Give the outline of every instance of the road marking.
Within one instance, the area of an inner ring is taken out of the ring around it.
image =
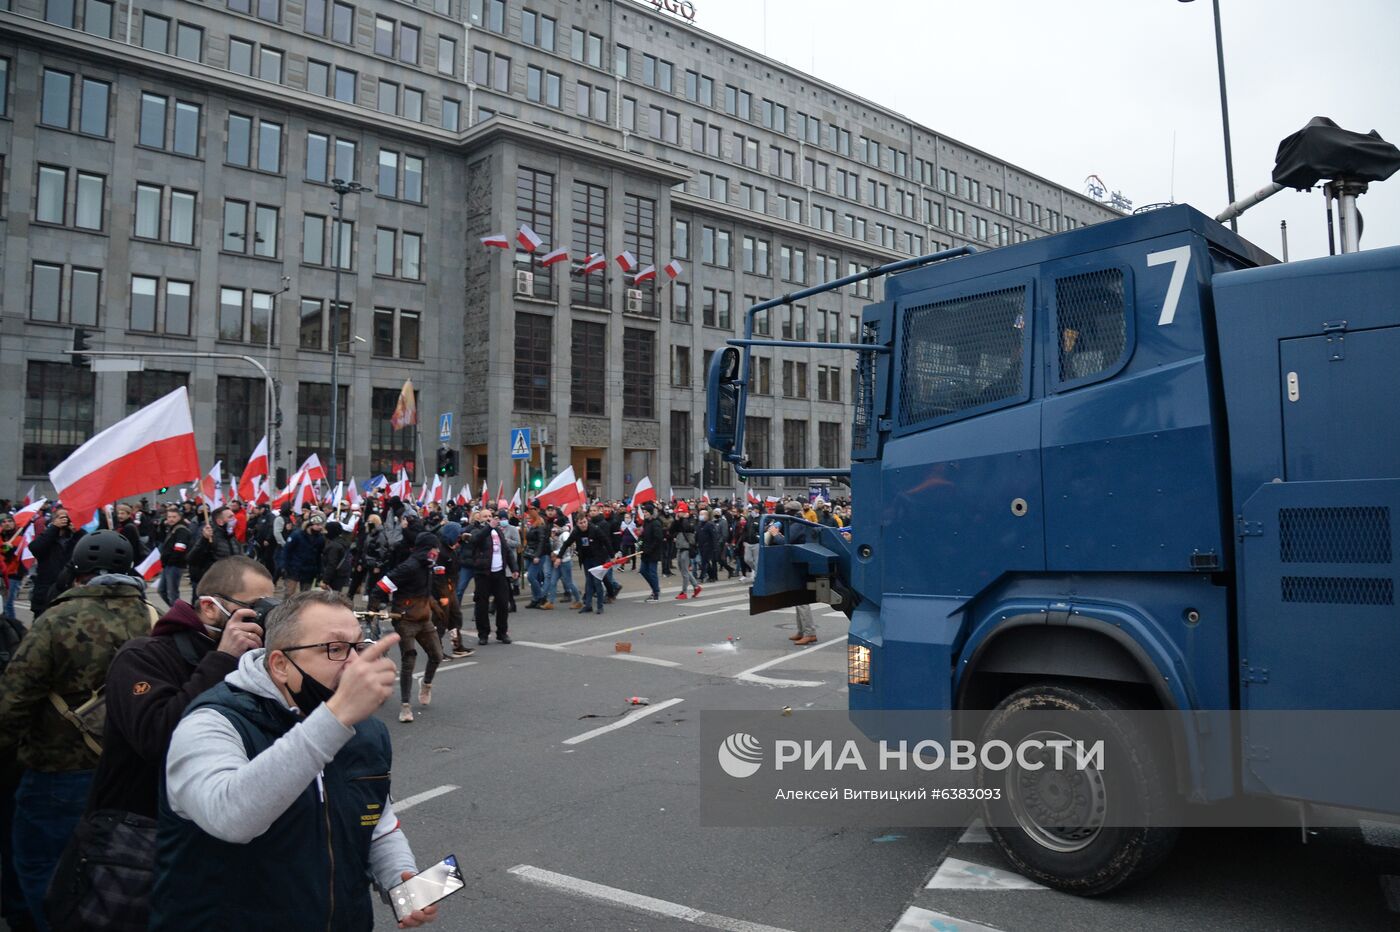
[[[508,872],[527,882],[547,887],[588,899],[621,906],[636,911],[730,932],[788,932],[775,927],[705,912],[679,904],[523,864],[510,868]]]
[[[991,843],[992,839],[984,823],[981,819],[977,819],[970,824],[959,840],[958,844],[985,843]]]
[[[478,661],[467,661],[463,662],[444,663],[440,665],[436,672],[437,675],[456,669],[477,665]],[[420,671],[413,674],[413,679],[418,680],[423,678],[426,671]]]
[[[702,584],[701,588],[706,591],[721,590],[729,590],[742,587],[746,590],[751,585],[750,581],[741,581],[736,579],[715,583]],[[650,588],[638,574],[637,578],[643,587],[639,591],[620,594],[616,597],[616,601],[641,599],[650,595]],[[663,601],[667,598],[668,589],[666,581],[663,576],[661,588]],[[676,601],[674,595],[670,595],[670,601]],[[670,590],[674,592],[680,589]]]
[[[554,648],[565,648],[596,640],[601,640],[632,632],[657,626],[695,619],[732,610],[731,607],[716,609],[708,612],[704,612],[632,626],[614,631],[575,639],[555,644]]]
[[[682,702],[683,698],[674,698],[650,706],[636,709],[615,722],[567,739],[562,742],[566,745],[575,745],[609,732],[617,730],[649,716],[653,713]]]
[[[645,663],[650,664],[667,667],[678,667],[682,665],[679,662],[625,653],[615,653],[610,656],[614,659]]]
[[[760,671],[835,644],[845,643],[848,639],[843,636],[804,649],[795,653],[785,654],[734,675],[734,679],[774,687],[817,687],[823,685],[823,681],[797,680],[773,678],[758,675]]]
[[[918,907],[910,907],[900,918],[890,932],[949,932],[999,932],[992,927],[957,918]]]
[[[983,889],[1049,890],[1049,889],[1013,872],[950,857],[943,862],[924,889],[962,890]]]
[[[392,800],[392,807],[396,813],[401,813],[422,803],[457,790],[460,787],[453,785],[445,785],[399,800]]]

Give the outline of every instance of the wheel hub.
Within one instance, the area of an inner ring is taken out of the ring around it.
[[[1106,787],[1102,772],[1093,768],[1055,770],[1056,754],[1050,747],[1043,747],[1037,752],[1026,751],[1026,763],[1043,765],[1037,770],[1023,768],[1019,759],[1014,759],[1006,772],[1006,790],[1011,811],[1019,826],[1039,844],[1054,851],[1066,853],[1081,850],[1093,842],[1103,828],[1107,804]],[[1072,741],[1067,735],[1049,731],[1039,731],[1025,736],[1025,741]]]

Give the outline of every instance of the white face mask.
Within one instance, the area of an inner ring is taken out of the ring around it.
[[[213,604],[223,615],[225,620],[225,624],[231,619],[232,615],[218,600],[212,597],[201,597],[199,601]],[[206,632],[212,637],[217,639],[223,635],[223,628],[209,625],[206,622],[205,626]]]

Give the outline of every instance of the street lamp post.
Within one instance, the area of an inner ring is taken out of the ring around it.
[[[1227,181],[1228,203],[1233,205],[1236,199],[1233,175],[1231,142],[1223,49],[1219,0],[1212,0],[1218,70],[1218,80],[1220,93]],[[1232,231],[1238,231],[1237,219],[1231,217],[1230,224]],[[1183,3],[1190,3],[1194,0],[1178,0]]]
[[[339,329],[341,302],[341,275],[343,268],[343,240],[344,232],[343,207],[345,195],[349,193],[357,194],[373,190],[357,182],[334,178],[331,184],[338,198],[333,206],[337,220],[334,250],[335,271],[334,296],[331,318],[330,334],[332,346],[331,369],[331,431],[328,461],[330,481],[336,481],[339,420],[338,389],[338,362],[340,339]]]

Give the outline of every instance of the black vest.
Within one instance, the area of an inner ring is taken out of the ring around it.
[[[356,733],[325,768],[321,787],[315,779],[263,835],[244,845],[217,840],[192,822],[173,814],[165,792],[161,792],[156,881],[153,891],[150,930],[206,931],[255,929],[264,932],[284,930],[370,930],[375,919],[369,888],[369,848],[390,791],[391,743],[384,723],[372,718],[355,726]],[[250,760],[302,721],[298,715],[278,702],[221,683],[198,698],[186,711],[209,707],[222,713],[239,732]]]

